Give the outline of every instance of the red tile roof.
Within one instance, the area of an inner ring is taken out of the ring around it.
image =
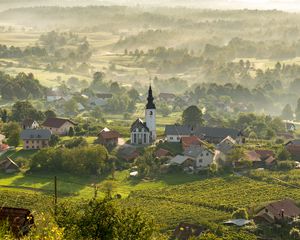
[[[262,159],[266,159],[272,156],[276,156],[275,155],[274,151],[270,150],[255,150],[255,151]]]
[[[59,128],[64,124],[67,122],[68,122],[74,125],[78,125],[76,123],[69,119],[59,118],[49,118],[41,125],[45,127]]]
[[[190,136],[186,137],[183,137],[181,138],[182,148],[185,150],[191,146],[192,145],[205,145],[205,143],[196,136]]]
[[[171,154],[168,150],[162,148],[158,149],[155,153],[155,156],[159,158],[161,157],[170,156]]]
[[[110,131],[102,131],[97,135],[100,137],[107,140],[110,139],[115,139],[120,137],[121,136],[119,132],[112,130],[108,130]]]

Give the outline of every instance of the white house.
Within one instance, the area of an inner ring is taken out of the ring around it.
[[[25,129],[35,129],[39,128],[39,123],[36,121],[32,119],[25,119],[22,123],[22,128]]]
[[[232,137],[228,136],[220,142],[216,147],[215,155],[214,157],[214,161],[218,163],[226,163],[227,154],[236,146],[237,142]]]
[[[156,107],[154,103],[154,99],[152,93],[152,89],[150,85],[148,92],[148,95],[146,107],[145,112],[145,122],[139,118],[131,125],[131,144],[149,144],[156,140]]]
[[[184,156],[189,157],[189,158],[194,160],[195,162],[195,168],[197,169],[206,168],[210,166],[214,161],[214,152],[211,150],[203,146],[192,145],[184,152]]]

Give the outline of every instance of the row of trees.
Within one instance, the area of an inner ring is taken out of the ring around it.
[[[103,174],[110,171],[110,167],[109,156],[106,148],[101,145],[95,146],[89,146],[70,148],[49,148],[43,149],[36,153],[32,158],[30,163],[30,167],[31,171],[53,171],[51,172],[61,171],[70,173],[75,174],[94,175],[98,175]]]

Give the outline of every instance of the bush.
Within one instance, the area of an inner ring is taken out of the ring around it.
[[[291,238],[296,240],[300,240],[300,230],[296,228],[292,228],[289,234],[290,234]]]
[[[249,215],[248,217],[248,213],[246,209],[245,208],[241,208],[239,209],[238,209],[232,213],[232,218],[237,219],[248,219]]]
[[[278,161],[277,166],[278,170],[291,170],[295,168],[296,167],[296,163],[293,161]]]
[[[83,202],[77,205],[67,202],[67,204],[63,205],[58,208],[58,214],[56,220],[59,226],[65,228],[64,239],[126,239],[145,240],[152,239],[154,232],[153,222],[147,218],[144,217],[141,213],[136,210],[121,207],[109,198],[102,200],[94,200],[87,202]]]

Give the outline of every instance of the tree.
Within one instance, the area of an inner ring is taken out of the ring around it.
[[[46,119],[51,118],[56,118],[57,115],[56,114],[53,110],[46,110],[44,113]]]
[[[49,142],[49,146],[53,147],[57,145],[58,144],[60,140],[59,136],[55,135],[51,135],[50,141]]]
[[[294,114],[292,108],[290,104],[287,104],[283,109],[281,115],[282,118],[286,120],[293,120],[294,116],[292,115]]]
[[[75,132],[73,127],[70,127],[68,134],[71,138],[72,137],[75,135]]]
[[[200,109],[196,106],[191,106],[184,110],[184,111],[182,115],[182,123],[185,125],[187,125],[195,128],[203,123],[202,113]]]
[[[12,120],[16,121],[17,122],[21,122],[24,120],[29,118],[37,120],[42,120],[43,116],[40,116],[40,114],[33,106],[30,102],[26,101],[17,101],[12,107]]]
[[[278,150],[277,154],[277,158],[280,160],[289,160],[291,159],[291,155],[289,151],[284,147],[282,147],[282,148]]]
[[[106,198],[103,200],[93,200],[77,204],[69,202],[63,205],[59,206],[57,213],[56,220],[59,226],[65,229],[64,234],[66,239],[124,239],[147,240],[152,239],[155,229],[152,221],[145,217],[137,210],[122,207],[109,199],[111,198]]]
[[[240,147],[236,147],[234,148],[227,154],[226,161],[230,163],[233,163],[243,158],[245,154],[244,153],[244,149]]]
[[[18,146],[20,142],[20,138],[21,128],[19,124],[14,122],[11,122],[4,124],[2,130],[5,135],[8,139],[7,138],[7,142],[10,146],[14,146],[16,147]]]

